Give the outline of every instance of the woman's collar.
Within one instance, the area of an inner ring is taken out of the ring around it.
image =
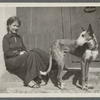
[[[16,37],[20,37],[20,35],[12,33],[8,33],[8,38]]]
[[[9,32],[8,34],[11,34],[9,35],[17,37],[20,36],[16,33],[13,33]]]

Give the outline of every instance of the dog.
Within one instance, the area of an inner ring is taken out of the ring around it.
[[[64,83],[62,79],[63,74],[62,74],[65,63],[64,62],[65,54],[68,53],[72,54],[73,55],[81,58],[81,63],[82,79],[82,90],[87,90],[89,86],[88,85],[88,77],[89,67],[90,63],[96,59],[98,54],[98,43],[95,35],[92,29],[92,27],[90,23],[87,30],[83,30],[83,31],[78,38],[79,39],[74,40],[66,39],[59,39],[54,42],[51,46],[49,52],[50,57],[49,62],[49,67],[47,71],[45,72],[40,71],[41,75],[45,75],[49,73],[51,71],[52,65],[52,61],[53,59],[57,62],[58,66],[58,73],[57,77],[58,81],[59,84],[58,84],[61,89],[64,89]]]

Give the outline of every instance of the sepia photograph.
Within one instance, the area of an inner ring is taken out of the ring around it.
[[[100,97],[99,92],[100,94],[100,38],[100,3],[83,3],[85,4],[79,3],[41,3],[43,4],[37,3],[0,3],[0,62],[0,97],[41,97]]]

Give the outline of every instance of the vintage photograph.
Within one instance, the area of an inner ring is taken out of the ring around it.
[[[11,4],[0,4],[0,43],[0,95],[6,94],[5,96],[12,93],[20,95],[21,94],[28,95],[26,94],[31,94],[31,96],[35,96],[39,93],[46,97],[49,93],[60,97],[62,93],[66,98],[69,93],[71,98],[75,94],[78,96],[82,95],[87,96],[91,95],[92,97],[100,93],[100,56],[99,52],[100,48],[99,49],[100,43],[100,7],[95,5],[86,5],[82,6],[78,4],[73,4],[73,6],[68,4],[60,6],[51,6],[35,6],[35,4],[31,5],[26,3],[26,7],[24,3],[20,6]]]

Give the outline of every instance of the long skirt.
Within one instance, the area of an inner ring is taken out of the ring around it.
[[[41,77],[40,73],[40,69],[42,71],[46,71],[48,69],[49,63],[49,55],[45,52],[39,49],[35,48],[36,49],[33,49],[25,54],[15,57],[11,58],[5,60],[7,70],[12,73],[15,74],[23,80],[25,85],[26,85],[32,80],[37,77]]]

